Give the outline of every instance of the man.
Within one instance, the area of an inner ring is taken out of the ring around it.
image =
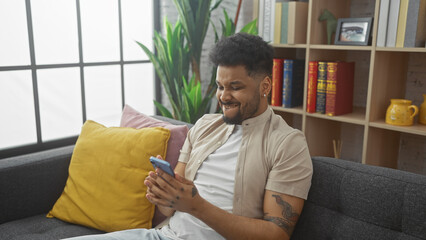
[[[143,230],[139,229],[118,232],[102,235],[102,239],[136,239],[289,239],[296,224],[309,190],[312,173],[312,165],[305,138],[301,132],[288,126],[282,118],[274,114],[268,106],[267,97],[271,90],[271,78],[273,55],[273,48],[257,36],[239,33],[218,42],[210,54],[211,61],[217,66],[217,99],[224,114],[206,114],[190,130],[180,155],[179,162],[175,168],[176,178],[172,177],[159,169],[154,172],[150,172],[144,183],[148,188],[147,198],[160,209],[163,214],[171,217],[167,225],[160,229]]]

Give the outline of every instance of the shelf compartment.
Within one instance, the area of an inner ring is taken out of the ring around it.
[[[426,137],[411,134],[401,133],[400,136],[400,142],[398,158],[398,169],[405,171],[411,172],[413,173],[426,175]]]
[[[373,0],[356,1],[346,0],[317,0],[313,1],[310,1],[311,5],[310,14],[310,33],[309,44],[318,44],[327,45],[326,21],[320,21],[318,20],[322,13],[324,9],[328,10],[337,18],[351,18],[370,17],[374,17],[375,12],[375,8],[376,2]],[[331,45],[334,45],[334,33],[331,40]],[[371,33],[374,33],[372,25],[372,29]]]
[[[414,105],[419,106],[423,100],[422,94],[426,92],[426,73],[424,69],[426,69],[426,59],[424,53],[405,51],[379,51],[375,53],[375,57],[372,84],[372,89],[375,90],[371,93],[370,110],[370,114],[369,121],[374,123],[383,121],[386,115],[386,111],[389,105],[391,99],[405,99],[412,100]]]
[[[319,118],[334,121],[344,122],[347,123],[359,125],[365,125],[366,122],[365,117],[365,108],[361,107],[354,107],[353,112],[348,114],[336,116],[329,116],[325,114],[317,113],[305,113],[310,117],[315,118]]]
[[[397,162],[399,146],[399,140],[400,134],[399,132],[391,131],[384,129],[370,127],[368,131],[368,135],[366,151],[366,155],[365,164],[385,167],[397,169]]]
[[[363,49],[361,49],[345,46],[326,46],[317,48],[310,48],[309,57],[310,60],[337,61],[355,61],[358,59],[363,59],[367,62],[369,67],[370,58],[371,54],[370,47],[359,47]],[[315,46],[321,46],[320,44]],[[362,50],[364,51],[357,51]]]
[[[370,126],[368,130],[368,140],[366,152],[366,164],[392,168],[426,175],[426,160],[425,156],[426,152],[426,139],[425,135],[412,134],[408,132],[395,131],[395,129],[389,129],[379,128],[375,126]]]
[[[362,154],[364,134],[364,126],[360,125],[335,121],[331,121],[327,119],[315,118],[308,116],[306,118],[306,125],[305,134],[310,151],[311,156],[323,156],[334,157],[333,140],[342,140],[342,149],[340,158],[343,159],[358,162],[362,162]]]
[[[364,116],[365,114],[365,109],[367,105],[367,91],[369,83],[369,79],[371,60],[371,51],[364,51],[342,50],[334,50],[314,49],[309,50],[309,57],[310,61],[338,61],[355,62],[354,85],[354,91],[353,104],[354,108],[364,108]],[[363,120],[365,118],[363,115]]]
[[[283,46],[281,43],[280,47],[275,47],[274,57],[277,58],[296,59],[305,59],[306,57],[306,48],[302,47],[302,48],[297,47],[291,48],[285,47],[281,47]]]
[[[347,0],[317,0],[315,1],[310,1],[310,34],[307,35],[311,37],[308,40],[310,44],[327,44],[327,38],[326,21],[320,21],[318,20],[322,13],[324,9],[328,10],[337,18],[342,18],[350,16],[350,11],[351,1]],[[334,44],[334,36],[333,34],[331,41],[332,44]]]
[[[272,107],[272,108],[276,114],[281,116],[286,122],[288,125],[292,127],[300,130],[303,131],[302,128],[302,115],[300,114],[296,114],[289,112],[287,112],[281,111],[285,108],[277,107]],[[300,111],[302,111],[301,109]]]

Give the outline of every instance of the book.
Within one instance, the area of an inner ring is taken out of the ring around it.
[[[390,0],[381,0],[380,3],[379,16],[377,37],[376,46],[380,47],[384,47],[386,44],[386,40],[387,30],[388,20],[389,10]]]
[[[263,39],[263,35],[264,15],[265,1],[263,0],[259,0],[258,11],[258,36],[262,37]]]
[[[400,4],[400,0],[390,0],[389,14],[388,19],[388,25],[386,39],[386,47],[395,47],[396,41],[397,32],[398,20]]]
[[[308,76],[307,97],[307,103],[306,110],[308,113],[312,113],[316,112],[316,99],[317,87],[318,67],[318,61],[309,61],[308,66]]]
[[[280,43],[283,44],[287,44],[287,40],[288,24],[288,9],[289,5],[288,2],[283,2],[282,4],[282,8],[281,15],[282,13],[281,20],[282,20],[281,25],[281,34]]]
[[[281,39],[281,33],[282,15],[282,2],[276,2],[275,5],[275,13],[274,34],[273,43],[278,44],[280,43]]]
[[[409,0],[402,0],[400,4],[400,8],[398,20],[397,34],[396,39],[395,47],[403,47],[404,45],[405,32],[406,28],[408,10]]]
[[[257,24],[259,23],[259,1],[261,0],[253,0],[253,19],[257,19],[257,21],[258,19]],[[258,25],[256,26],[258,27]]]
[[[282,107],[286,108],[290,108],[302,105],[303,101],[303,93],[304,71],[304,60],[284,59],[283,68],[283,78],[282,101]]]
[[[271,41],[271,13],[272,9],[271,4],[272,6],[272,0],[264,0],[264,4],[263,27],[263,34],[262,36],[264,41],[269,42]]]
[[[293,2],[288,2],[288,20],[287,43],[290,44],[301,44],[306,43],[307,28],[308,2],[297,2],[291,1]]]
[[[426,0],[410,0],[408,7],[408,12],[411,16],[407,18],[407,20],[404,43],[404,47],[423,47],[425,43],[426,35],[425,23],[426,7]]]
[[[326,108],[325,113],[330,116],[335,116],[344,114],[351,113],[353,109],[353,100],[354,80],[354,76],[355,62],[327,62],[327,76],[326,99]]]
[[[270,16],[270,32],[269,41],[272,43],[274,39],[275,23],[275,12],[276,0],[268,0],[272,3],[270,3],[271,8],[269,18]]]
[[[272,81],[271,106],[282,106],[282,99],[283,73],[283,65],[284,59],[274,58],[273,60]]]
[[[326,99],[327,69],[327,62],[323,61],[319,61],[318,64],[318,68],[317,87],[317,91],[316,108],[316,112],[321,113],[325,113]]]

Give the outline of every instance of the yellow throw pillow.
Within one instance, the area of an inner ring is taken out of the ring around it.
[[[81,133],[76,143],[69,168],[69,176],[62,194],[46,217],[55,217],[64,221],[90,227],[108,232],[136,228],[151,228],[151,221],[154,214],[154,206],[146,198],[146,187],[143,182],[147,175],[153,168],[149,161],[149,157],[159,155],[165,156],[167,149],[167,143],[170,136],[170,130],[161,127],[137,129],[113,127],[109,128],[90,120],[83,125]]]

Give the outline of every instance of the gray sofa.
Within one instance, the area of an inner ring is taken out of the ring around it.
[[[314,174],[310,191],[301,216],[291,239],[426,239],[426,177],[392,169],[370,166],[343,160],[324,157],[313,157]],[[102,233],[97,230],[71,224],[55,219],[50,219],[45,217],[63,190],[68,174],[67,170],[74,146],[69,146],[51,150],[0,160],[0,239],[10,240],[15,239],[48,240],[89,234]],[[179,124],[183,123],[161,117],[157,118]]]

